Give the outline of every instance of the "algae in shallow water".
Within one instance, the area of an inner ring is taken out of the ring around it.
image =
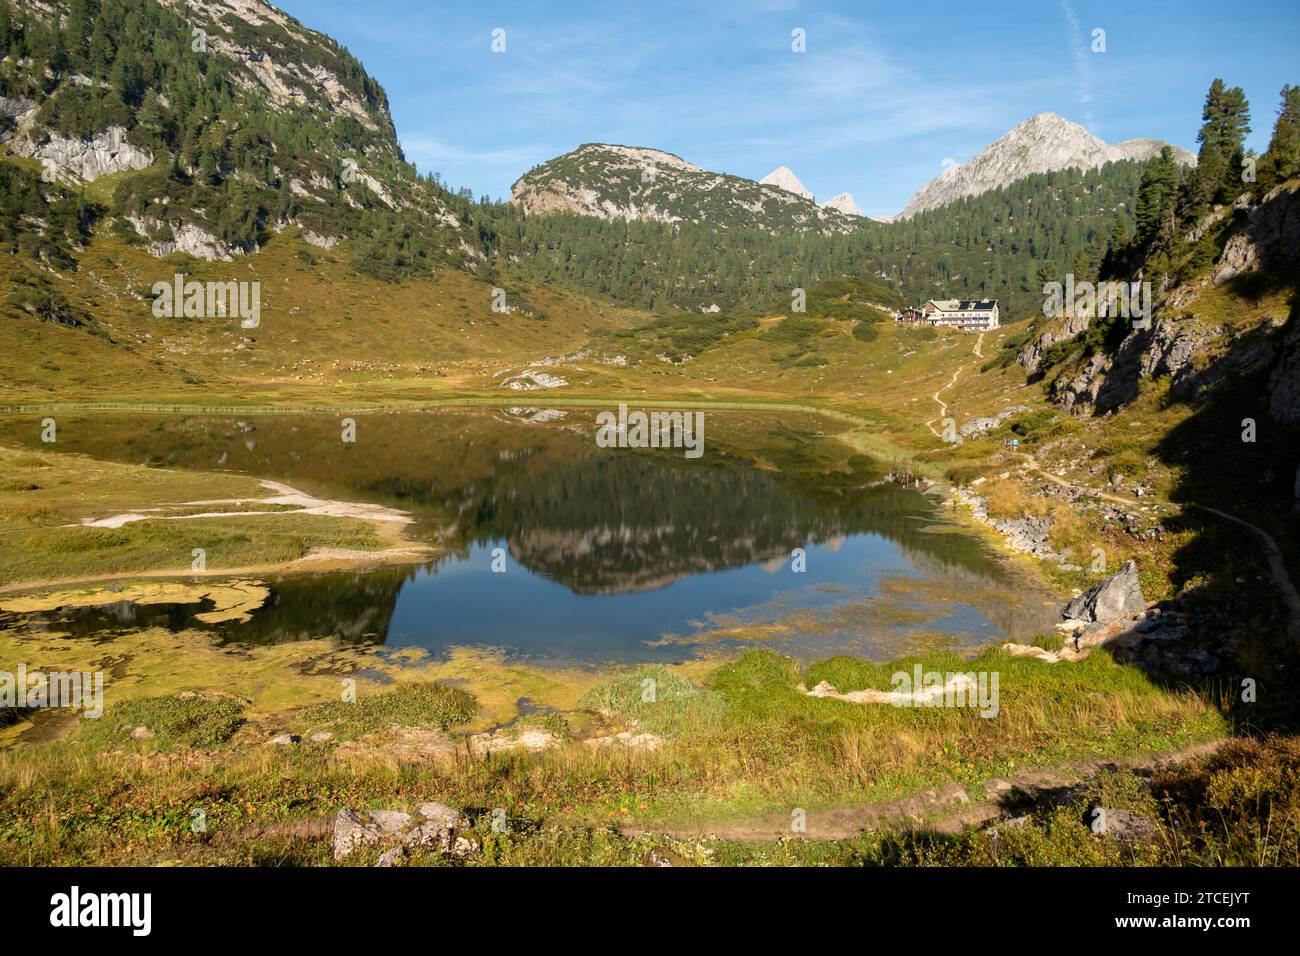
[[[142,582],[121,586],[62,590],[39,595],[26,595],[0,601],[0,610],[16,613],[33,613],[69,608],[99,607],[124,602],[131,602],[142,605],[173,604],[193,604],[208,600],[214,605],[212,609],[196,615],[196,619],[205,623],[245,622],[251,619],[251,613],[261,607],[270,596],[270,589],[259,581],[231,580],[217,583],[188,584],[180,582]]]

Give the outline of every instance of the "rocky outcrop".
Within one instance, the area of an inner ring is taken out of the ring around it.
[[[1029,409],[1026,405],[1012,405],[993,416],[976,418],[967,421],[959,430],[962,437],[969,438],[977,438],[1000,426],[1006,421],[1016,415]]]
[[[1054,400],[1063,408],[1083,417],[1118,411],[1138,397],[1143,379],[1170,378],[1170,398],[1182,402],[1202,401],[1227,381],[1267,371],[1272,366],[1270,385],[1270,413],[1277,421],[1300,421],[1296,406],[1300,396],[1300,334],[1292,330],[1280,343],[1274,332],[1282,319],[1266,320],[1259,328],[1245,329],[1200,323],[1193,313],[1156,319],[1149,329],[1134,329],[1124,338],[1114,355],[1097,352],[1086,363],[1054,384]]]
[[[392,844],[381,865],[393,865],[396,859],[412,850],[423,850],[458,859],[466,857],[478,851],[480,842],[467,817],[442,803],[427,802],[421,805],[414,816],[402,811],[375,810],[369,811],[339,810],[335,818],[332,837],[332,851],[335,861],[343,860],[358,850]]]
[[[1071,310],[1071,314],[1051,320],[1044,329],[1024,346],[1017,355],[1016,362],[1031,376],[1037,372],[1045,353],[1056,344],[1073,339],[1082,333],[1090,323],[1093,316],[1081,310]]]
[[[1112,146],[1089,133],[1086,129],[1053,113],[1041,113],[1025,121],[964,164],[952,164],[917,192],[899,217],[908,218],[922,211],[948,205],[962,198],[975,196],[1001,188],[1030,175],[1071,168],[1091,169],[1120,160],[1145,160],[1159,154],[1165,143],[1150,139],[1132,140]],[[1175,146],[1176,160],[1185,165],[1194,165],[1195,155]]]
[[[0,96],[0,116],[6,116],[17,124],[21,124],[36,108],[35,102],[27,97],[14,97]]]
[[[1065,562],[1065,557],[1051,548],[1050,539],[1052,520],[1049,516],[1022,515],[1012,518],[995,518],[988,513],[987,499],[965,488],[955,487],[948,491],[953,500],[970,508],[971,516],[976,520],[988,526],[1002,535],[1007,546],[1015,551],[1029,554],[1035,557]]]
[[[1300,191],[1292,185],[1283,184],[1270,192],[1259,205],[1250,211],[1245,227],[1228,240],[1212,274],[1214,284],[1221,284],[1237,276],[1257,270],[1264,266],[1280,270],[1300,264]]]
[[[1151,842],[1158,838],[1160,831],[1160,825],[1154,818],[1145,814],[1121,808],[1111,808],[1098,805],[1091,807],[1085,815],[1084,821],[1098,838],[1107,838],[1124,842]]]
[[[482,733],[473,735],[469,742],[471,752],[480,756],[489,754],[519,752],[538,752],[559,746],[562,740],[554,734],[541,728],[525,729],[517,732],[509,728],[504,728],[493,733]]]
[[[151,255],[160,258],[179,252],[208,261],[230,261],[234,256],[248,254],[258,251],[257,242],[246,245],[224,242],[203,227],[190,222],[172,223],[145,219],[138,216],[131,216],[126,219],[141,237],[148,240],[146,248]]]
[[[328,250],[333,249],[340,240],[339,237],[328,235],[320,235],[310,230],[304,229],[301,234],[303,241],[311,245]]]
[[[1070,602],[1062,612],[1063,619],[1105,624],[1115,620],[1146,611],[1146,602],[1142,593],[1135,562],[1131,560],[1124,564],[1120,571],[1102,581]]]
[[[89,181],[108,174],[145,168],[153,163],[153,155],[128,142],[126,129],[116,125],[88,138],[72,137],[50,131],[16,139],[10,147],[16,154],[51,164],[60,177],[74,177]]]

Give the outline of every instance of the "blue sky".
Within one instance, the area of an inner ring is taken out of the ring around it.
[[[1057,112],[1110,142],[1149,135],[1193,149],[1205,90],[1216,75],[1244,88],[1253,108],[1251,147],[1266,147],[1283,82],[1300,83],[1300,4],[1293,0],[1122,0],[1024,0],[1010,3],[903,0],[816,3],[779,0],[745,2],[521,2],[431,3],[412,0],[277,0],[283,10],[345,44],[386,88],[403,151],[423,171],[438,171],[450,185],[501,198],[528,168],[589,141],[664,148],[699,166],[756,179],[780,165],[789,166],[820,201],[847,190],[868,214],[896,212],[948,160],[962,161],[1038,111]],[[805,30],[806,53],[791,52],[791,31]],[[1092,30],[1105,29],[1106,52],[1091,52]],[[491,52],[492,30],[505,30],[505,53]]]

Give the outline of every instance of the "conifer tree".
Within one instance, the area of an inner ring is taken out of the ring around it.
[[[1143,173],[1136,202],[1137,238],[1140,244],[1147,245],[1156,239],[1172,213],[1180,182],[1180,174],[1170,146],[1164,146],[1159,155],[1148,161]]]
[[[1232,201],[1243,189],[1244,139],[1249,130],[1249,106],[1241,87],[1226,88],[1223,80],[1215,78],[1207,94],[1202,115],[1203,122],[1198,134],[1199,150],[1197,167],[1190,180],[1186,206],[1188,216],[1199,216],[1211,203]]]
[[[1300,176],[1300,85],[1283,85],[1278,116],[1268,148],[1258,164],[1258,197],[1262,197],[1276,185],[1289,179]]]

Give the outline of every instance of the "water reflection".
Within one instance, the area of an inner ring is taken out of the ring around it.
[[[826,436],[817,420],[711,414],[705,457],[694,462],[670,452],[599,449],[594,442],[594,413],[572,410],[539,417],[529,411],[477,410],[357,415],[357,443],[343,443],[335,416],[310,415],[234,418],[157,416],[60,418],[60,449],[119,461],[246,472],[323,494],[402,507],[418,516],[413,534],[444,547],[446,555],[426,566],[272,578],[273,598],[247,623],[214,626],[229,640],[263,643],[321,637],[442,649],[459,643],[503,646],[534,657],[570,660],[638,660],[679,658],[692,633],[705,634],[721,616],[743,625],[798,614],[803,632],[776,629],[778,644],[823,655],[848,644],[870,654],[873,637],[905,638],[909,630],[941,633],[957,644],[975,644],[1034,624],[1042,609],[1014,589],[976,540],[961,533],[935,533],[941,518],[925,496],[881,481],[881,466]],[[190,627],[201,606],[127,607],[50,615],[50,622],[81,632],[152,625]],[[886,603],[843,624],[846,601],[882,600],[881,581],[893,582]],[[2,422],[4,440],[21,440],[20,422]],[[806,573],[792,571],[791,553],[806,550]]]

